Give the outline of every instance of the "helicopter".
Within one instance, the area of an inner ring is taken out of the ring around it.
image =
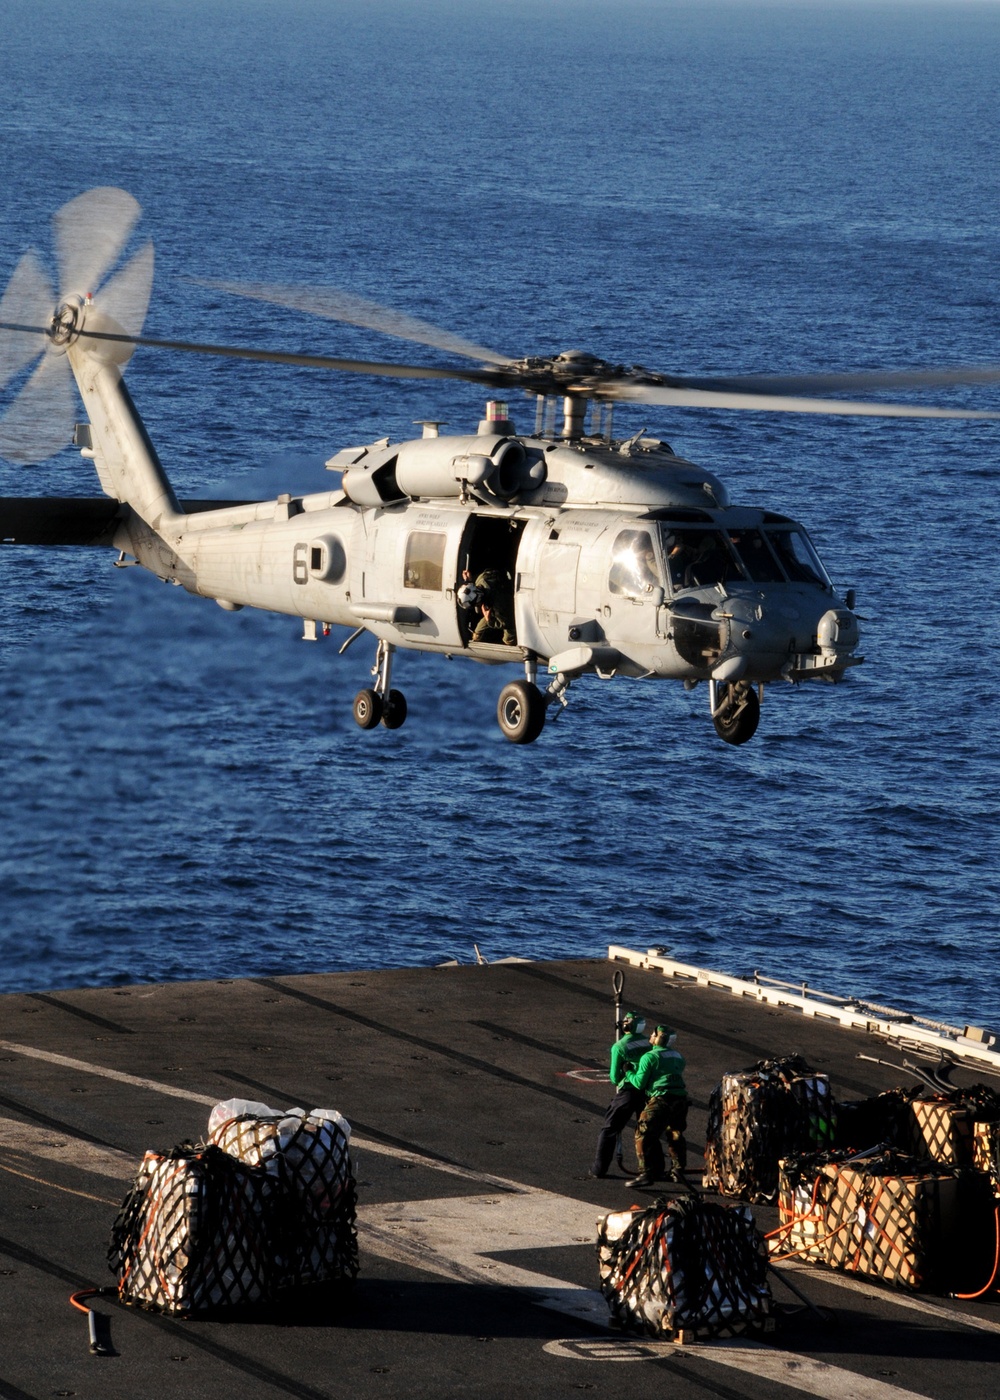
[[[358,691],[352,712],[361,729],[397,729],[408,715],[405,695],[393,685],[396,652],[417,650],[523,670],[500,689],[496,719],[506,739],[531,744],[567,706],[570,685],[580,676],[673,679],[691,690],[705,683],[713,728],[728,745],[743,745],[757,732],[764,689],[772,683],[837,682],[863,661],[853,588],[839,596],[803,524],[779,512],[733,503],[721,479],[645,431],[617,439],[612,429],[615,403],[894,417],[999,418],[999,412],[825,398],[822,394],[998,382],[1000,367],[692,379],[611,363],[579,350],[513,359],[410,316],[330,288],[201,281],[215,290],[374,329],[463,358],[462,366],[416,365],[151,338],[141,334],[152,288],[153,242],[128,249],[142,210],[122,189],[98,188],[71,200],[53,216],[59,295],[35,251],[21,258],[0,304],[0,384],[19,390],[0,422],[0,455],[17,462],[38,462],[72,440],[95,469],[104,495],[98,498],[1,498],[0,539],[4,544],[105,545],[117,550],[117,566],[136,565],[229,611],[250,607],[298,617],[308,640],[348,627],[341,654],[366,635],[376,644],[370,684]],[[123,370],[137,346],[399,378],[451,379],[482,384],[491,394],[475,433],[442,436],[439,421],[423,420],[420,439],[345,446],[330,457],[331,489],[264,501],[179,501],[125,385]],[[535,429],[519,434],[507,406],[513,390],[535,397]],[[88,418],[75,424],[74,378]]]

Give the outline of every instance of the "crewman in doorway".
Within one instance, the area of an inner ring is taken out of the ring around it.
[[[513,621],[513,597],[508,579],[497,569],[486,569],[480,573],[471,587],[471,574],[466,568],[463,572],[463,585],[459,592],[459,601],[463,603],[463,590],[468,590],[465,595],[480,614],[479,618],[469,637],[470,643],[487,642],[511,646],[517,645]]]

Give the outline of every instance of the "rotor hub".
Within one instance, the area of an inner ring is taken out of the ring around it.
[[[84,300],[79,297],[71,297],[61,303],[53,314],[49,330],[50,343],[53,348],[63,351],[76,341],[82,328],[84,307]]]

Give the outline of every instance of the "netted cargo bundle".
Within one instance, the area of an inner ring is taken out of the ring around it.
[[[264,1105],[231,1099],[214,1107],[209,1123],[210,1141],[246,1165],[261,1169],[279,1184],[285,1203],[284,1229],[279,1260],[279,1286],[290,1287],[356,1277],[358,1270],[356,1223],[356,1188],[349,1155],[350,1126],[336,1110],[292,1108],[278,1113]]]
[[[943,1272],[945,1239],[956,1224],[958,1180],[953,1174],[918,1174],[915,1162],[907,1175],[900,1174],[899,1166],[874,1162],[837,1168],[827,1212],[829,1262],[833,1268],[883,1279],[909,1289],[921,1289],[940,1279]]]
[[[964,1166],[972,1164],[973,1110],[954,1097],[941,1095],[928,1098],[915,1098],[910,1105],[910,1115],[908,1125],[909,1149],[917,1158],[928,1158],[934,1162]]]
[[[823,1263],[827,1262],[826,1241],[828,1230],[826,1221],[832,1178],[820,1171],[820,1165],[828,1162],[833,1154],[808,1154],[781,1160],[779,1165],[778,1206],[779,1225],[770,1238],[772,1254],[785,1258],[795,1257]]]
[[[114,1225],[108,1257],[122,1300],[175,1315],[192,1316],[260,1302],[271,1295],[275,1279],[275,1245],[272,1228],[279,1187],[265,1172],[245,1166],[215,1146],[184,1144],[168,1153],[147,1153]]]
[[[861,1165],[870,1158],[876,1160],[880,1169],[905,1171],[915,1165],[910,1158],[893,1150],[885,1148],[865,1154],[857,1154],[835,1149],[826,1152],[802,1154],[783,1159],[779,1165],[778,1209],[779,1225],[768,1237],[772,1256],[784,1259],[795,1257],[823,1263],[829,1262],[827,1247],[831,1232],[829,1217],[838,1169],[846,1163]]]
[[[615,1320],[624,1328],[662,1338],[734,1336],[773,1329],[766,1247],[748,1208],[701,1201],[697,1196],[673,1201],[659,1200],[650,1208],[607,1215],[598,1221],[598,1248],[601,1289]]]
[[[748,1070],[725,1075],[710,1098],[703,1185],[724,1194],[759,1202],[774,1201],[778,1187],[778,1162],[791,1154],[818,1150],[833,1144],[837,1111],[827,1075],[813,1071],[800,1056],[791,1057],[762,1061]]]
[[[866,1100],[841,1104],[838,1116],[837,1146],[859,1151],[882,1144],[891,1145],[919,1159],[957,1166],[972,1166],[975,1122],[1000,1120],[1000,1098],[989,1086],[980,1085],[935,1093],[920,1085],[908,1089],[897,1088]]]
[[[984,1242],[992,1229],[991,1198],[982,1174],[918,1160],[891,1148],[861,1156],[833,1152],[783,1161],[779,1197],[779,1225],[772,1240],[772,1258],[797,1257],[827,1264],[834,1268],[879,1279],[913,1290],[932,1288],[954,1291],[983,1272]]]

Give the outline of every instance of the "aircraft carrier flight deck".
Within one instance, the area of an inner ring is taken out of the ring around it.
[[[779,1327],[767,1338],[677,1344],[614,1330],[597,1282],[596,1220],[657,1195],[629,1188],[616,1166],[605,1180],[589,1178],[595,1139],[611,1094],[606,1059],[614,1033],[613,971],[625,971],[624,1005],[676,1028],[692,1102],[688,1133],[690,1180],[700,1184],[709,1097],[722,1076],[766,1058],[800,1053],[846,1101],[912,1082],[898,1049],[873,1033],[644,968],[592,960],[554,963],[519,962],[16,994],[0,997],[0,1398],[45,1400],[52,1395],[127,1400],[437,1396],[598,1396],[777,1399],[797,1393],[860,1400],[1000,1396],[1000,1292],[970,1300],[920,1293],[794,1261],[777,1269],[822,1312],[801,1307],[793,1289],[772,1277]],[[359,1276],[349,1292],[319,1288],[247,1318],[181,1320],[118,1303],[106,1258],[111,1226],[145,1151],[203,1139],[212,1104],[232,1098],[339,1110],[350,1122],[358,1198]],[[88,1286],[113,1289],[90,1304],[105,1316],[112,1355],[91,1354],[86,1320],[68,1298]],[[954,1084],[1000,1086],[996,1069],[962,1066]],[[761,1230],[774,1229],[776,1208],[752,1206]]]

